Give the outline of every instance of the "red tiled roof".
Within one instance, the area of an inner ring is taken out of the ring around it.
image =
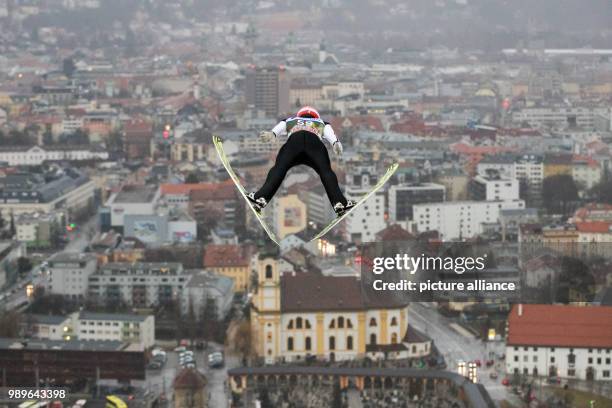
[[[600,203],[590,203],[576,210],[574,214],[574,221],[588,220],[594,216],[606,216],[609,214],[612,218],[612,205],[608,204]]]
[[[612,307],[603,306],[589,307],[562,305],[514,305],[508,319],[509,329],[507,345],[562,347],[573,347],[612,348]],[[519,317],[519,309],[523,310]]]
[[[607,233],[612,232],[612,223],[604,221],[588,221],[586,222],[576,222],[575,225],[579,232],[590,233]]]
[[[204,268],[221,267],[239,267],[248,266],[250,262],[251,250],[250,246],[246,246],[227,244],[222,245],[209,245],[205,247],[204,264]]]
[[[213,201],[235,199],[238,193],[231,180],[219,183],[201,183],[206,185],[206,187],[190,190],[190,201],[200,201],[215,200]]]
[[[196,390],[204,388],[207,382],[205,377],[196,370],[195,369],[183,368],[177,375],[174,380],[173,385],[175,389],[187,389]]]

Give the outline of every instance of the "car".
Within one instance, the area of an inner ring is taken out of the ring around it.
[[[208,355],[208,366],[211,368],[220,368],[224,366],[224,358],[222,353],[220,352],[213,352]]]
[[[481,367],[482,363],[480,359],[478,359],[473,362],[475,363],[477,367]]]
[[[147,365],[147,369],[154,370],[161,369],[162,365],[160,362],[154,360]]]
[[[173,350],[176,352],[183,352],[187,350],[185,346],[178,346]]]
[[[510,386],[510,380],[508,378],[504,378],[504,380],[503,378],[501,382],[502,384],[502,385],[506,386]]]
[[[497,372],[493,371],[495,372],[491,372],[489,375],[489,378],[492,379],[497,379],[498,377],[498,376]]]

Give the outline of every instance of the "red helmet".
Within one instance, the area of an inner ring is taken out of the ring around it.
[[[302,107],[297,113],[296,116],[298,117],[309,118],[320,119],[320,116],[317,110],[309,106],[304,106],[306,107]]]

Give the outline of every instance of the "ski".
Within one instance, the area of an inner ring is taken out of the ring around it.
[[[399,166],[398,163],[394,163],[389,167],[385,173],[373,188],[369,192],[359,199],[354,207],[341,216],[334,219],[321,231],[310,240],[310,242],[314,241],[320,238],[329,232],[333,228],[353,211],[362,204],[373,194],[379,190],[389,179],[395,172]]]
[[[272,241],[278,245],[279,245],[277,237],[264,220],[262,214],[257,212],[247,197],[247,193],[231,166],[223,148],[223,142],[221,138],[213,134],[213,143],[216,149],[218,155],[224,167],[230,176],[237,188],[260,223],[264,230]]]

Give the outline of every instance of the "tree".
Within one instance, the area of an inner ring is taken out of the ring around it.
[[[63,65],[62,70],[65,75],[69,78],[72,78],[73,75],[76,70],[76,66],[72,58],[67,58],[63,60]]]
[[[559,213],[566,216],[572,209],[572,204],[578,200],[578,189],[574,180],[570,175],[562,174],[548,177],[544,179],[542,191],[544,205],[549,213]]]
[[[603,203],[612,204],[612,180],[604,180],[592,188],[591,193],[597,201]]]
[[[42,140],[44,145],[52,145],[53,143],[53,136],[51,132],[50,131],[46,131],[44,132]]]
[[[0,314],[0,337],[10,338],[14,338],[19,337],[21,315],[15,311],[7,311]]]
[[[10,223],[10,236],[13,237],[16,235],[16,229],[14,216],[11,212]]]
[[[200,182],[199,178],[197,174],[192,172],[187,177],[186,176],[185,183],[190,184],[195,184]]]
[[[242,320],[238,325],[234,333],[233,337],[232,345],[234,350],[240,354],[242,360],[249,358],[252,354],[252,334],[250,322],[246,320]]]
[[[32,263],[29,258],[23,257],[19,257],[17,260],[17,267],[19,274],[24,274],[28,272],[32,269]]]
[[[109,151],[111,151],[118,152],[123,150],[123,137],[121,132],[117,131],[112,131],[109,135],[107,139],[107,147]]]

